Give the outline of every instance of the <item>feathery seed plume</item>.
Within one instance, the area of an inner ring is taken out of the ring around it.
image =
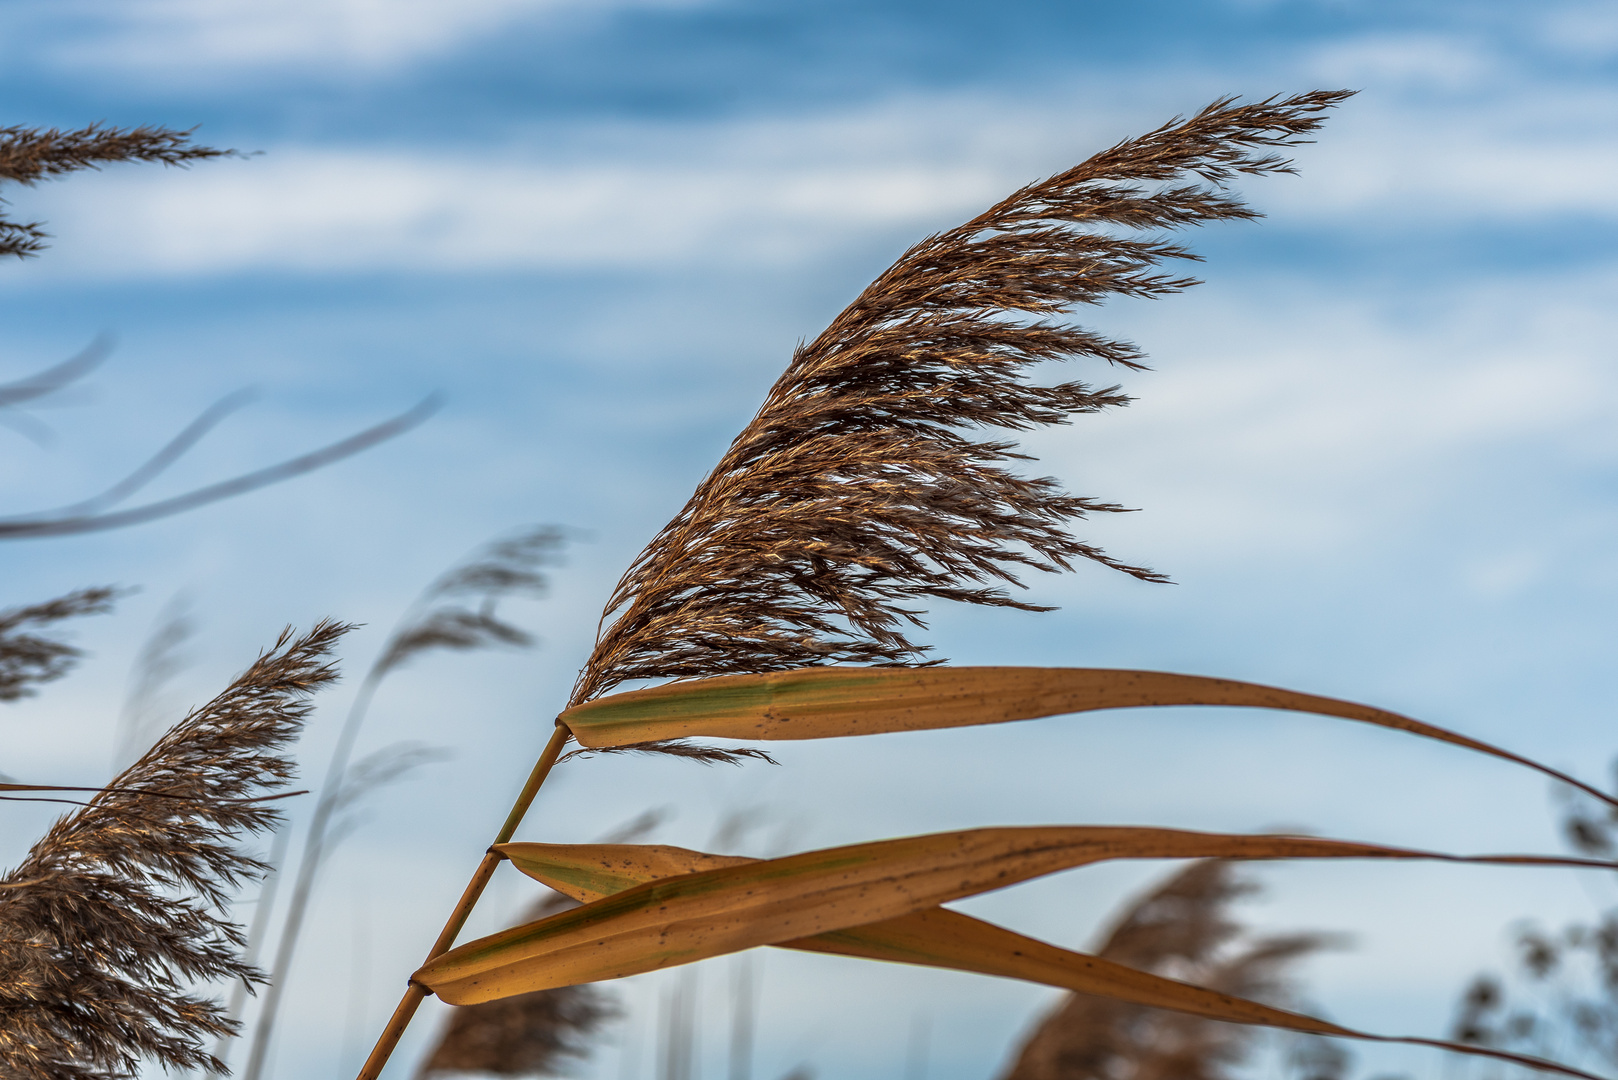
[[[157,162],[170,166],[184,166],[196,160],[238,155],[236,151],[189,145],[191,132],[144,125],[128,129],[92,124],[80,130],[67,131],[10,126],[0,127],[0,182],[10,181],[28,185],[76,171],[97,168],[104,164],[128,161]],[[39,222],[16,222],[0,217],[0,256],[31,257],[44,248],[47,235]]]
[[[629,681],[692,678],[830,664],[918,664],[927,649],[905,636],[935,599],[1046,611],[1007,594],[1023,570],[1066,571],[1085,558],[1150,582],[1166,580],[1152,570],[1122,562],[1071,535],[1069,525],[1089,514],[1122,511],[1119,505],[1064,493],[1054,479],[1019,477],[1005,463],[1028,460],[1011,441],[971,439],[974,428],[1028,430],[1127,403],[1120,391],[1071,381],[1042,387],[1022,380],[1027,368],[1048,360],[1090,356],[1130,370],[1143,367],[1136,346],[1047,318],[1112,295],[1151,297],[1181,291],[1197,282],[1155,270],[1163,260],[1198,258],[1173,242],[1127,234],[1258,216],[1228,189],[1239,176],[1293,171],[1272,149],[1298,144],[1348,92],[1318,92],[1242,105],[1226,98],[1019,191],[964,224],[919,242],[878,278],[815,340],[799,348],[763,405],[686,505],[633,562],[607,603],[594,651],[578,678],[569,704],[591,700]]]
[[[109,612],[120,591],[107,587],[92,587],[78,590],[44,603],[0,611],[0,701],[14,700],[33,694],[35,685],[63,676],[81,654],[79,649],[64,642],[27,631],[49,626],[67,619]]]
[[[241,932],[221,911],[234,887],[265,868],[235,845],[244,834],[267,831],[280,817],[263,799],[288,784],[294,766],[283,750],[301,732],[312,692],[337,677],[326,657],[348,627],[327,620],[296,639],[289,632],[220,695],[182,720],[87,805],[58,820],[17,868],[0,880],[0,1074],[22,1080],[105,1080],[135,1076],[144,1059],[178,1070],[223,1067],[202,1049],[204,1041],[232,1030],[219,1005],[187,991],[190,984],[219,979],[260,980],[258,973],[240,960]]]

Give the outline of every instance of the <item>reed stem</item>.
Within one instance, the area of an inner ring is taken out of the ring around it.
[[[426,989],[415,982],[411,982],[356,1080],[376,1080],[427,993]],[[571,734],[565,725],[558,723],[554,732],[491,846],[509,842]],[[424,962],[430,961],[450,949],[502,858],[491,850],[485,854]]]

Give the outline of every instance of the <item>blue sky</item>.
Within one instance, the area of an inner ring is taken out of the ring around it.
[[[1123,380],[1136,404],[1029,440],[1071,490],[1144,508],[1088,530],[1119,556],[1167,570],[1179,584],[1154,588],[1093,569],[1032,583],[1057,614],[938,611],[930,640],[956,662],[1128,666],[1229,675],[1363,700],[1453,726],[1597,779],[1613,754],[1617,430],[1618,12],[1601,3],[745,3],[534,0],[14,0],[0,9],[0,90],[9,124],[200,124],[199,139],[260,154],[183,171],[133,166],[8,194],[17,215],[48,220],[55,244],[40,260],[0,267],[1,375],[43,368],[107,330],[119,341],[113,360],[51,411],[48,448],[1,430],[0,493],[19,512],[96,490],[225,392],[252,385],[260,396],[163,482],[171,492],[332,439],[442,390],[445,410],[409,436],[297,483],[128,532],[6,546],[10,604],[99,580],[141,586],[117,615],[79,631],[92,656],[74,678],[8,713],[6,772],[72,782],[103,778],[132,656],[165,602],[184,593],[202,630],[174,705],[206,697],[286,625],[332,615],[365,623],[344,659],[357,672],[418,588],[482,540],[529,521],[563,522],[584,532],[547,601],[512,610],[545,641],[536,654],[438,660],[400,676],[379,700],[365,748],[408,737],[456,754],[380,799],[325,878],[276,1057],[279,1077],[350,1072],[464,881],[560,704],[610,584],[746,420],[798,339],[813,335],[905,246],[1026,182],[1219,96],[1358,88],[1288,176],[1246,189],[1267,220],[1200,230],[1206,284],[1180,298],[1115,304],[1080,318],[1145,346],[1157,370]],[[784,749],[782,769],[705,770],[664,762],[595,761],[558,775],[524,829],[527,839],[588,839],[652,804],[679,808],[659,840],[702,847],[726,813],[765,806],[758,843],[797,848],[971,825],[1096,821],[1239,829],[1302,825],[1331,835],[1465,850],[1556,849],[1544,785],[1507,767],[1322,720],[1214,712],[1122,715]],[[1310,996],[1337,1021],[1380,1030],[1439,1034],[1465,978],[1500,959],[1509,921],[1588,916],[1604,883],[1514,872],[1286,866],[1266,870],[1265,925],[1350,930],[1358,945],[1310,968]],[[760,1078],[809,1062],[825,1077],[894,1076],[917,1015],[931,1018],[933,1080],[989,1077],[1048,992],[986,979],[772,954],[764,959]],[[1164,870],[1146,865],[1071,873],[966,905],[1023,931],[1082,946],[1115,900]],[[587,1076],[647,1077],[660,976],[622,987],[631,1015]],[[705,966],[707,1073],[723,1068],[725,962]],[[500,880],[475,931],[492,930],[525,902],[522,881]],[[346,694],[336,691],[305,742],[316,778]],[[14,808],[4,854],[14,859],[48,815]],[[1430,1057],[1364,1051],[1361,1066],[1431,1070]]]

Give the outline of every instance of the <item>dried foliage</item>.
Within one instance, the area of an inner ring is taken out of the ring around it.
[[[280,815],[263,799],[287,784],[294,767],[283,751],[302,729],[311,693],[336,677],[326,658],[347,627],[325,621],[300,638],[287,633],[223,693],[182,720],[87,806],[58,820],[17,868],[0,881],[0,1074],[20,1080],[133,1077],[144,1058],[174,1070],[216,1066],[202,1043],[231,1029],[218,1004],[186,991],[193,983],[221,979],[259,980],[258,973],[238,958],[242,934],[222,913],[232,889],[265,868],[235,845],[241,837],[273,827]]]
[[[150,126],[122,129],[94,124],[75,131],[19,127],[0,127],[0,182],[10,181],[28,185],[74,172],[120,162],[158,162],[168,166],[187,166],[192,161],[237,155],[236,151],[191,145],[191,132]],[[42,250],[48,237],[39,222],[23,223],[0,217],[0,256],[28,257]]]
[[[723,748],[693,743],[683,740],[662,740],[614,747],[581,748],[571,751],[560,758],[557,764],[578,758],[612,754],[654,754],[684,758],[706,765],[722,763],[738,765],[747,760],[755,760],[778,766],[778,761],[765,751],[753,747]]]
[[[329,445],[270,466],[174,496],[123,509],[116,509],[168,470],[219,423],[253,398],[250,392],[238,392],[226,396],[201,413],[153,455],[108,488],[88,498],[46,510],[0,517],[0,539],[42,538],[118,528],[166,517],[289,479],[346,458],[413,428],[437,411],[437,397],[430,397],[402,414]],[[17,407],[60,390],[95,370],[110,354],[110,342],[101,337],[76,356],[16,381],[0,384],[0,422],[43,442],[49,431]]]
[[[177,495],[121,510],[111,510],[164,471],[242,400],[241,395],[232,395],[206,410],[143,465],[102,493],[67,506],[15,516],[0,517],[0,540],[62,536],[120,528],[167,517],[281,482],[347,458],[414,428],[436,412],[439,398],[432,395],[404,413],[318,449],[281,462]]]
[[[938,599],[1043,611],[1006,593],[1026,568],[1055,572],[1086,558],[1148,581],[1165,580],[1151,570],[1118,561],[1068,532],[1076,519],[1122,506],[1064,494],[1053,479],[1019,477],[1004,464],[1026,459],[1011,441],[968,438],[974,428],[1028,430],[1128,402],[1116,387],[1099,389],[1077,382],[1033,386],[1021,377],[1040,362],[1086,356],[1129,369],[1143,366],[1135,346],[1045,318],[1113,295],[1152,297],[1187,289],[1195,279],[1157,272],[1159,262],[1197,257],[1177,244],[1127,234],[1258,216],[1228,189],[1237,177],[1292,171],[1271,149],[1299,144],[1347,92],[1316,92],[1244,105],[1221,98],[1193,117],[1123,142],[1058,175],[1025,187],[970,221],[917,243],[875,281],[814,341],[799,348],[759,411],[682,510],[633,562],[608,602],[595,649],[577,682],[569,704],[591,700],[628,681],[772,671],[817,664],[915,664],[924,656],[904,628],[922,626],[923,605]]]
[[[1574,922],[1552,933],[1529,923],[1515,929],[1516,966],[1509,980],[1490,974],[1477,975],[1462,994],[1451,1038],[1460,1042],[1571,1061],[1582,1060],[1591,1067],[1618,1071],[1618,908],[1612,908],[1591,923]],[[1611,858],[1618,849],[1618,810],[1571,794],[1564,796],[1561,822],[1565,839],[1573,850],[1593,858]]]
[[[1098,954],[1110,960],[1242,997],[1283,1005],[1292,995],[1290,972],[1297,961],[1331,943],[1328,936],[1309,933],[1245,939],[1243,927],[1229,914],[1230,903],[1253,888],[1237,878],[1231,863],[1217,859],[1197,862],[1125,910]],[[1258,1030],[1077,993],[1067,995],[1024,1042],[1004,1080],[1225,1080],[1250,1053]],[[1346,1056],[1316,1039],[1296,1061],[1315,1080],[1335,1080],[1347,1064]]]
[[[36,685],[62,677],[82,654],[81,650],[60,640],[34,632],[72,618],[110,611],[119,591],[105,586],[78,590],[45,603],[0,611],[0,701],[14,700],[34,694]]]

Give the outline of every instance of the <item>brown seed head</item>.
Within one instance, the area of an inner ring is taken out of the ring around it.
[[[906,636],[935,599],[1045,611],[1005,592],[1025,569],[1060,571],[1088,559],[1147,581],[1166,580],[1153,571],[1116,560],[1068,532],[1074,520],[1124,507],[1064,493],[1054,479],[1020,477],[1006,463],[1025,460],[1011,441],[970,437],[977,429],[1029,430],[1128,402],[1118,390],[1071,382],[1042,386],[1023,380],[1028,369],[1045,361],[1087,356],[1132,370],[1143,366],[1136,346],[1045,318],[1113,295],[1156,296],[1185,289],[1196,280],[1157,272],[1162,260],[1197,258],[1176,244],[1126,234],[1257,216],[1226,188],[1238,176],[1292,171],[1289,161],[1269,150],[1301,142],[1348,92],[1316,92],[1244,105],[1222,98],[1195,115],[1117,145],[1054,177],[1028,185],[963,225],[922,240],[872,283],[816,340],[799,348],[755,416],[690,500],[632,563],[607,604],[594,651],[577,679],[570,705],[591,700],[628,681],[690,678],[831,664],[917,664],[926,650]]]

